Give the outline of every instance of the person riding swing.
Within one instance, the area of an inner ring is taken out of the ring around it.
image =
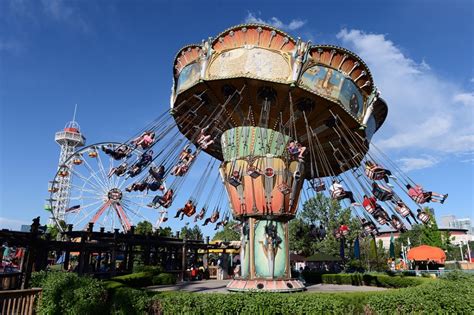
[[[358,205],[355,200],[351,191],[348,191],[344,190],[343,186],[335,179],[334,179],[329,189],[331,194],[332,199],[340,201],[341,200],[345,199],[349,199],[351,203],[351,205],[355,206]]]
[[[393,196],[393,191],[390,189],[389,188],[378,185],[376,182],[373,182],[372,185],[372,193],[378,200],[383,201],[387,201],[392,200]]]
[[[194,218],[194,222],[198,222],[196,221],[201,220],[204,218],[206,212],[206,208],[204,207],[203,207],[200,212],[196,214]]]
[[[416,203],[421,204],[431,202],[438,202],[442,204],[444,203],[448,196],[448,194],[443,195],[430,191],[424,191],[423,187],[419,185],[415,185],[415,187],[413,187],[409,184],[407,184],[406,187],[408,190],[408,194]]]
[[[206,226],[209,223],[216,223],[219,218],[220,214],[219,215],[219,210],[216,208],[211,215],[211,217],[210,218],[206,218],[202,226]]]
[[[201,148],[205,150],[206,149],[212,144],[214,143],[214,140],[212,139],[210,134],[206,134],[206,132],[209,126],[206,127],[201,130],[201,131],[197,142]]]
[[[383,179],[388,185],[389,183],[389,177],[394,178],[390,170],[383,168],[379,165],[371,161],[366,161],[365,164],[365,173],[368,178],[372,180],[381,180]]]
[[[171,206],[174,194],[173,188],[166,191],[166,193],[162,196],[158,196],[160,195],[155,196],[150,204],[147,205],[150,207],[157,208],[160,206],[165,207],[163,208],[168,208]]]
[[[183,220],[184,216],[185,215],[189,217],[191,217],[196,211],[196,207],[193,201],[191,199],[187,201],[187,202],[184,206],[184,207],[179,209],[174,217],[174,218],[178,218],[180,215],[181,213],[181,217],[180,220]]]
[[[227,214],[222,221],[217,222],[216,226],[215,226],[214,230],[218,230],[220,226],[221,226],[225,227],[228,223],[229,221],[229,217]]]

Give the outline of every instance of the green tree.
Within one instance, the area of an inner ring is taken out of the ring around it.
[[[173,232],[171,228],[169,227],[164,227],[166,228],[160,227],[159,227],[157,231],[158,235],[160,236],[167,237],[171,237],[173,236]]]
[[[213,240],[232,241],[236,241],[240,240],[240,236],[239,227],[238,228],[239,223],[231,220],[226,226],[224,226],[223,230],[216,232],[212,239]]]
[[[320,193],[304,203],[303,208],[294,221],[290,223],[290,249],[305,255],[310,255],[319,252],[334,256],[338,256],[340,251],[340,241],[334,237],[333,231],[339,228],[341,224],[349,225],[350,231],[349,235],[345,237],[346,243],[345,243],[349,250],[345,252],[347,257],[352,254],[352,247],[356,237],[361,233],[361,226],[357,219],[351,217],[351,212],[350,208],[343,209],[337,201],[327,197]],[[309,233],[311,225],[319,226],[321,223],[326,230],[327,236],[321,241],[315,240]]]
[[[152,224],[148,221],[142,221],[138,223],[135,228],[135,233],[141,235],[145,235],[153,232],[153,228]]]
[[[186,226],[182,227],[182,228],[180,232],[180,237],[185,238],[191,240],[203,240],[203,234],[199,227],[197,225],[192,228],[190,228]]]

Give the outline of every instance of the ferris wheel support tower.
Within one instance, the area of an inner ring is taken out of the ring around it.
[[[68,122],[63,130],[56,132],[55,136],[55,140],[61,148],[59,161],[58,165],[58,169],[66,169],[65,175],[60,177],[54,182],[50,183],[50,187],[49,190],[55,192],[51,198],[53,207],[50,209],[46,209],[53,212],[54,217],[60,220],[64,220],[65,214],[69,206],[69,200],[71,188],[71,178],[74,165],[70,159],[68,162],[68,158],[76,151],[76,149],[85,145],[86,139],[80,131],[80,126],[75,120],[77,105],[75,106],[74,115],[72,121]],[[54,224],[54,220],[50,219],[50,224]]]

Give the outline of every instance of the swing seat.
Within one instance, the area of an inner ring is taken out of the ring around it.
[[[331,197],[336,200],[341,200],[345,198],[346,194],[345,190],[340,188],[339,189],[335,189],[331,194]]]
[[[346,236],[348,235],[350,230],[348,226],[346,225],[341,225],[339,228],[339,232],[340,232],[342,236]]]
[[[374,225],[369,223],[369,224],[364,225],[363,227],[365,231],[369,234],[373,233],[373,232],[375,229]]]
[[[410,209],[405,205],[403,206],[399,206],[395,207],[395,210],[403,217],[407,217],[410,213]]]
[[[256,167],[250,166],[247,170],[247,174],[251,177],[255,179],[259,177],[261,174],[261,173]]]
[[[382,216],[379,216],[375,217],[376,221],[381,225],[385,225],[387,222],[386,218]]]
[[[162,220],[162,222],[164,222],[168,221],[168,217],[164,217]]]
[[[393,195],[393,193],[377,185],[377,186],[373,188],[372,192],[375,197],[379,200],[382,201],[386,201],[392,199]]]
[[[338,231],[337,230],[334,234],[334,236],[336,239],[340,239],[341,237],[341,233]]]
[[[194,206],[190,207],[185,207],[183,211],[186,216],[190,217],[196,213],[196,207]]]
[[[418,214],[417,217],[422,223],[427,224],[430,220],[430,216],[427,214],[423,212],[422,212]]]
[[[371,205],[368,205],[364,207],[366,211],[370,214],[373,214],[376,208]]]
[[[241,185],[241,181],[237,178],[233,176],[230,176],[228,180],[229,184],[237,188],[237,187]]]
[[[399,220],[395,219],[392,218],[391,223],[392,227],[393,227],[397,230],[401,230],[403,227],[402,223]]]
[[[171,206],[172,200],[167,200],[159,199],[158,202],[160,205],[161,206],[165,208],[169,208]]]
[[[93,150],[92,152],[91,150],[88,154],[88,156],[92,158],[96,158],[98,154],[97,151]]]
[[[416,196],[411,198],[416,202],[416,203],[421,204],[425,203],[427,199],[424,194],[425,193],[421,193]]]
[[[291,190],[287,183],[282,183],[277,186],[277,187],[280,192],[284,195],[286,195],[292,192],[291,191]]]
[[[385,171],[381,169],[377,168],[366,168],[365,173],[368,178],[372,180],[380,180],[384,178],[385,176]]]

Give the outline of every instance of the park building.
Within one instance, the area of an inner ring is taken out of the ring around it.
[[[473,235],[468,229],[460,228],[445,228],[443,227],[438,229],[442,232],[449,232],[451,243],[454,245],[465,244],[469,241],[474,241]],[[377,244],[381,240],[384,248],[388,250],[390,246],[390,241],[392,234],[395,240],[400,236],[400,232],[393,230],[386,230],[381,232],[376,238]],[[416,246],[420,244],[412,244],[412,246]]]

